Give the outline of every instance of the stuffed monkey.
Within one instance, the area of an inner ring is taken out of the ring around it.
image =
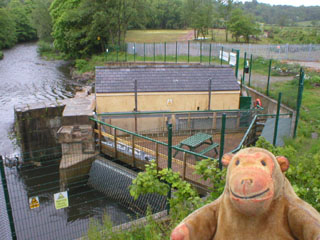
[[[184,219],[173,231],[171,235],[171,240],[320,240],[320,214],[311,206],[302,200],[295,194],[291,185],[283,173],[289,168],[289,162],[284,156],[276,157],[268,151],[260,148],[253,147],[244,149],[235,154],[225,154],[222,159],[223,166],[228,166],[227,172],[225,189],[222,195],[218,199],[213,202],[208,204],[197,210]]]

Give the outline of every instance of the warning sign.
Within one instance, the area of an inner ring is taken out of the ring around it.
[[[54,199],[55,207],[57,210],[60,209],[65,208],[69,206],[68,197],[68,193],[66,190],[65,192],[61,192],[54,194]]]
[[[30,197],[29,199],[29,203],[30,209],[32,209],[40,207],[39,197],[37,196],[33,197]]]

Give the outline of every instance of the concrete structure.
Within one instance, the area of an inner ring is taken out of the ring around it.
[[[38,103],[15,106],[15,124],[17,135],[20,141],[24,159],[32,159],[35,165],[41,165],[41,159],[46,156],[59,157],[62,150],[62,159],[60,163],[60,168],[66,168],[93,157],[96,155],[93,129],[93,122],[88,119],[92,116],[95,108],[95,100],[94,95],[91,95],[89,88],[85,88],[81,91],[76,93],[74,98],[59,100],[55,102]]]
[[[223,66],[185,65],[156,65],[152,66],[111,67],[96,67],[96,113],[132,112],[165,111],[187,111],[208,110],[239,109],[239,104],[240,88],[237,82],[232,68]],[[159,126],[157,119],[149,120],[139,126],[145,126],[142,130],[158,128]],[[115,125],[129,130],[133,130],[134,123],[132,122],[119,120]]]

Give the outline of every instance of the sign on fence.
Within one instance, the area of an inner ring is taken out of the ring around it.
[[[229,63],[231,66],[235,66],[237,61],[237,54],[236,53],[232,53],[231,51],[230,56]]]
[[[54,199],[55,207],[57,210],[60,209],[65,208],[69,206],[68,199],[68,193],[66,190],[65,192],[61,192],[54,194]]]
[[[221,59],[228,62],[229,60],[229,52],[222,51],[224,52],[220,51],[219,59],[220,57],[220,59],[223,58]]]
[[[40,207],[40,204],[39,197],[37,196],[33,197],[30,197],[29,200],[29,205],[30,209],[32,209]]]

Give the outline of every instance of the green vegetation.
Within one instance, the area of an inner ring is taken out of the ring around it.
[[[89,239],[141,239],[169,239],[171,231],[181,220],[194,210],[214,200],[221,195],[224,189],[225,181],[226,169],[220,171],[216,160],[207,159],[197,163],[195,173],[202,175],[203,180],[209,180],[212,184],[211,192],[205,199],[200,198],[198,194],[188,182],[184,181],[180,178],[179,174],[174,172],[170,169],[164,169],[158,172],[154,162],[146,166],[146,171],[138,174],[137,178],[134,180],[130,190],[131,195],[136,199],[140,194],[151,193],[156,193],[167,196],[168,194],[170,184],[172,188],[172,197],[169,202],[170,208],[170,215],[168,221],[164,222],[155,222],[149,213],[147,217],[147,223],[142,226],[137,225],[127,231],[112,231],[112,224],[107,216],[102,225],[95,221],[90,224],[88,235]]]
[[[4,57],[4,55],[2,51],[0,51],[0,59],[1,61]]]
[[[229,29],[232,34],[232,35],[236,40],[238,43],[241,36],[244,38],[245,42],[249,42],[251,36],[255,36],[259,35],[260,31],[259,25],[255,22],[255,20],[252,15],[245,15],[243,11],[240,9],[234,9],[231,14],[231,16],[228,23]]]
[[[144,43],[163,42],[173,42],[178,41],[184,39],[190,30],[129,30],[126,35],[126,37],[125,41],[128,42]]]
[[[60,60],[64,59],[63,55],[58,51],[56,49],[53,45],[54,44],[46,41],[39,40],[38,45],[37,51],[39,54],[41,56],[47,60]]]

